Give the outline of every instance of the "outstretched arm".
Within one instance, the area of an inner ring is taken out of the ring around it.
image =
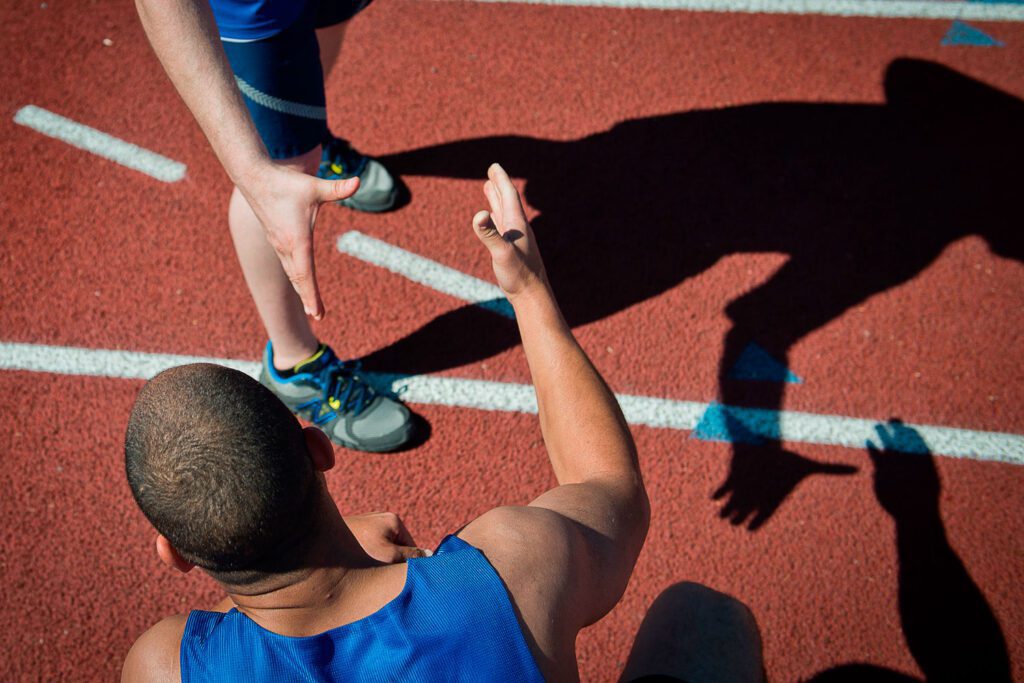
[[[320,319],[324,311],[315,277],[312,234],[319,204],[350,197],[358,187],[358,179],[326,181],[274,164],[267,153],[244,104],[216,32],[209,4],[202,0],[135,0],[145,31],[157,55],[179,94],[195,117],[224,168],[246,199],[261,222],[308,314]]]
[[[545,674],[560,676],[578,630],[606,615],[621,597],[643,543],[649,523],[649,507],[633,441],[615,398],[574,338],[557,305],[516,190],[503,169],[495,164],[489,170],[485,191],[491,210],[478,213],[473,220],[474,229],[489,251],[497,281],[513,304],[536,391],[542,432],[559,485],[524,507],[502,507],[483,516],[465,528],[461,536],[484,552],[508,585]]]
[[[433,176],[453,178],[474,179],[479,177],[480,169],[493,159],[500,158],[524,177],[533,177],[539,169],[549,169],[558,157],[557,151],[566,145],[562,142],[517,135],[503,135],[450,141],[388,155],[379,159],[390,169],[404,176]]]

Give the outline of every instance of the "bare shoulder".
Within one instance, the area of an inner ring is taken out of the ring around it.
[[[527,642],[544,676],[549,680],[571,680],[577,678],[574,645],[579,623],[575,606],[580,597],[576,594],[578,562],[574,557],[578,544],[573,539],[577,532],[572,522],[558,513],[543,508],[507,506],[489,511],[466,526],[458,535],[483,553],[503,581],[509,594]]]
[[[162,620],[150,628],[137,639],[126,657],[122,671],[122,682],[149,681],[180,681],[180,646],[188,615],[180,614]]]
[[[459,532],[458,536],[482,551],[507,584],[513,576],[506,576],[504,572],[517,573],[522,570],[532,573],[536,565],[549,565],[566,551],[573,530],[570,522],[560,514],[543,508],[520,506],[504,506],[490,510],[471,522]]]

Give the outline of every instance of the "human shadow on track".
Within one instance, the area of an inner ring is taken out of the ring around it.
[[[868,446],[874,469],[874,487],[876,498],[895,523],[898,570],[898,594],[900,619],[906,642],[926,681],[981,681],[1000,683],[1011,681],[1011,669],[1005,639],[995,615],[946,537],[939,506],[941,484],[934,460],[918,433],[896,420],[877,428],[883,450]],[[762,681],[761,636],[753,613],[735,598],[697,584],[681,583],[669,587],[655,600],[641,624],[622,675],[621,681]],[[839,665],[812,676],[813,683],[918,683],[918,678],[874,664],[857,662]],[[908,445],[918,452],[914,454],[901,453]]]
[[[904,635],[910,652],[928,681],[981,681],[999,683],[1012,681],[1010,662],[1004,635],[992,610],[948,540],[939,510],[941,483],[933,458],[917,432],[897,421],[891,421],[887,428],[877,427],[883,450],[870,446],[869,450],[874,466],[874,490],[879,502],[895,523],[897,554],[899,563],[898,584],[899,611]],[[854,663],[832,668],[813,677],[814,683],[897,682],[918,680],[907,675],[870,664]],[[905,454],[895,451],[896,443],[904,444],[915,440],[923,454]]]
[[[513,176],[526,178],[525,198],[540,213],[532,222],[553,287],[572,327],[598,320],[665,292],[731,254],[776,252],[788,255],[786,263],[765,283],[729,303],[725,310],[731,321],[719,370],[720,402],[779,410],[785,397],[782,383],[735,381],[728,374],[752,340],[785,365],[792,345],[872,296],[909,281],[933,262],[948,245],[968,235],[981,235],[997,255],[1022,260],[1024,253],[1019,207],[1019,161],[1024,155],[1024,101],[935,63],[901,58],[885,69],[885,104],[767,103],[630,120],[586,138],[566,142],[511,136],[458,141],[384,157],[384,163],[399,174],[481,179],[489,163],[499,160]],[[855,469],[814,462],[769,440],[753,444],[748,429],[727,412],[725,422],[733,449],[730,472],[713,497],[723,499],[722,517],[753,530],[762,526],[803,479],[814,473],[849,474]],[[364,358],[367,369],[425,374],[478,361],[520,343],[514,325],[472,305],[442,315],[406,337]],[[686,341],[685,326],[697,313],[678,311],[681,344]],[[757,430],[777,434],[777,424]]]

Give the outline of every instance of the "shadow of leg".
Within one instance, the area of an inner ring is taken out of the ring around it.
[[[761,638],[755,619],[749,609],[736,599],[696,583],[682,582],[669,587],[659,595],[648,611],[638,631],[621,679],[625,683],[637,681],[685,681],[689,683],[712,681],[723,683],[748,683],[764,681]]]

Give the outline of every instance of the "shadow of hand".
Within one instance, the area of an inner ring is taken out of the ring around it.
[[[929,513],[934,517],[938,517],[940,482],[934,461],[925,442],[918,433],[898,420],[892,420],[886,425],[875,425],[882,446],[882,450],[869,440],[866,445],[874,467],[874,485],[876,497],[886,512],[898,519],[918,516]],[[900,453],[916,454],[922,457],[904,457]]]
[[[751,532],[761,527],[802,480],[813,474],[848,475],[858,472],[854,466],[820,463],[783,449],[776,444],[751,445],[736,443],[734,448],[730,471],[725,481],[713,494],[713,500],[726,499],[719,513],[720,517],[737,526],[746,524]]]

